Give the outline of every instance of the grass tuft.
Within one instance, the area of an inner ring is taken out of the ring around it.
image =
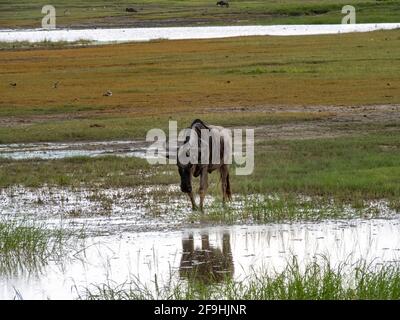
[[[0,222],[0,274],[14,276],[24,272],[38,272],[42,267],[46,265],[49,259],[56,259],[62,256],[64,244],[73,235],[73,231],[67,231],[63,229],[50,229],[41,224],[21,220],[3,219]]]
[[[379,268],[368,266],[364,262],[360,262],[350,270],[343,264],[333,268],[327,259],[322,265],[312,261],[302,269],[294,257],[288,264],[284,271],[272,275],[253,273],[243,281],[228,280],[221,284],[206,285],[192,280],[186,281],[181,279],[174,283],[169,283],[164,286],[160,286],[155,278],[154,288],[146,287],[137,279],[129,283],[117,284],[111,282],[92,286],[85,289],[80,298],[92,300],[145,300],[150,299],[199,300],[217,299],[240,300],[341,300],[368,299],[391,299],[396,300],[400,298],[400,270],[399,266],[386,265]]]

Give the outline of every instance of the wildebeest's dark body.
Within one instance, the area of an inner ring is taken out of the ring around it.
[[[231,200],[231,193],[228,163],[224,163],[226,153],[231,152],[231,144],[225,140],[226,136],[217,137],[220,139],[220,146],[219,163],[213,163],[210,161],[207,163],[201,163],[201,130],[224,130],[224,128],[211,125],[207,125],[199,119],[195,119],[189,128],[196,131],[199,140],[198,144],[199,152],[199,161],[195,165],[194,163],[182,164],[179,160],[179,156],[177,163],[181,181],[180,188],[181,186],[181,191],[188,194],[192,205],[193,211],[197,209],[192,188],[192,177],[200,177],[200,186],[199,190],[200,198],[200,210],[203,211],[204,198],[208,187],[208,174],[216,170],[220,172],[223,201]],[[211,160],[213,144],[210,139],[208,146],[209,150],[210,160]],[[185,143],[188,143],[190,137],[187,137]]]

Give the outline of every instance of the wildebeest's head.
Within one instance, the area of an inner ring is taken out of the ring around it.
[[[190,135],[188,134],[192,131],[187,131],[186,134],[187,134],[184,143],[178,150],[177,164],[180,177],[181,181],[180,187],[182,192],[187,193],[191,193],[192,191],[191,176],[192,164],[189,162],[182,163],[182,160],[183,156],[189,157],[189,148],[188,150]]]
[[[200,144],[199,143],[199,130],[204,128],[208,128],[201,120],[197,119],[192,122],[191,127],[186,129],[185,136],[185,140],[182,146],[178,150],[177,164],[181,180],[181,191],[185,193],[192,193],[192,174],[196,177],[199,175],[198,166],[194,165],[199,158],[199,152],[198,148]]]
[[[182,192],[187,193],[191,193],[192,191],[191,177],[191,173],[192,165],[190,164],[185,164],[185,165],[179,162],[179,160],[177,161],[178,169],[181,181],[180,186]]]

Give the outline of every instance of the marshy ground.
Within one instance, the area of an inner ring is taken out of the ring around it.
[[[41,46],[34,49],[5,47],[0,52],[0,214],[0,282],[5,288],[2,297],[135,298],[189,298],[210,297],[235,298],[399,298],[399,290],[400,130],[400,32],[396,30],[360,34],[296,37],[256,37],[215,40],[167,41],[88,47]],[[224,209],[221,204],[218,178],[212,174],[205,215],[190,212],[188,200],[179,190],[179,177],[174,165],[151,166],[142,158],[146,131],[155,127],[167,129],[169,120],[177,120],[180,127],[187,126],[195,117],[225,127],[255,128],[255,171],[252,176],[232,176],[233,202]],[[103,96],[108,89],[113,96]]]

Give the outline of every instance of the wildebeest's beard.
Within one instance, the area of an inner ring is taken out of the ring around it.
[[[181,186],[181,191],[185,193],[189,193],[192,192],[191,177],[191,165],[182,165],[178,163],[178,170],[180,175],[181,181],[180,188]]]

